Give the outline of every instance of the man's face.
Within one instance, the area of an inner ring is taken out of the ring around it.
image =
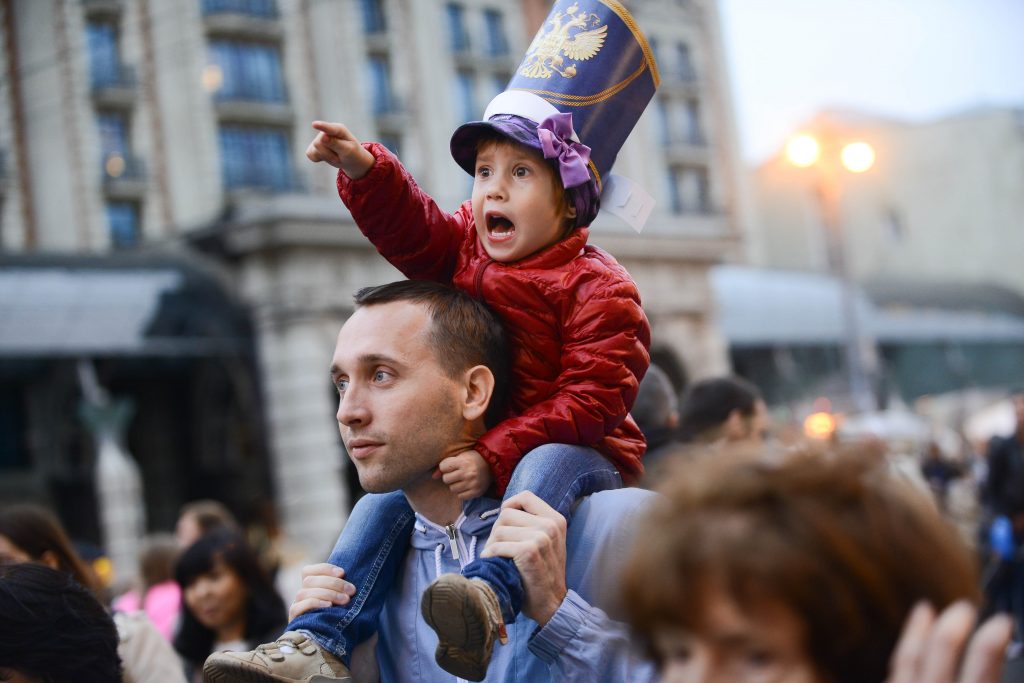
[[[425,306],[406,301],[367,306],[357,309],[340,331],[331,368],[332,379],[339,393],[337,417],[340,432],[349,454],[357,469],[361,485],[369,492],[387,492],[401,489],[408,493],[419,484],[430,483],[433,468],[464,437],[467,426],[460,402],[461,383],[446,375],[428,338],[431,322]],[[472,447],[470,442],[458,449]]]

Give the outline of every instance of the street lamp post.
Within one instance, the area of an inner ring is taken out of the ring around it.
[[[864,336],[857,308],[856,293],[845,248],[845,237],[840,212],[840,166],[848,172],[859,173],[868,171],[874,163],[874,150],[866,142],[854,142],[847,144],[836,154],[837,145],[829,144],[824,148],[814,137],[805,134],[793,138],[787,145],[786,151],[788,160],[797,167],[815,169],[815,192],[823,226],[829,267],[838,277],[840,284],[841,307],[844,331],[844,357],[847,373],[848,389],[855,407],[860,412],[871,412],[877,407],[869,376],[869,364],[874,355],[873,343]]]

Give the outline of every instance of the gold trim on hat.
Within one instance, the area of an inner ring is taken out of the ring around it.
[[[512,88],[516,90],[520,90],[538,95],[542,97],[553,104],[559,104],[576,107],[583,106],[589,106],[609,99],[627,87],[630,83],[647,70],[647,65],[643,62],[639,68],[622,81],[600,92],[590,95],[574,95],[545,90],[522,88]]]
[[[627,9],[616,0],[598,0],[604,5],[608,7],[616,13],[633,34],[636,41],[640,44],[645,60],[650,68],[655,89],[660,86],[660,76],[653,53],[644,35]]]

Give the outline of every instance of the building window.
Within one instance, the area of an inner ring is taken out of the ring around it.
[[[369,77],[371,88],[371,97],[372,111],[374,115],[381,115],[395,112],[397,108],[391,84],[389,60],[383,56],[370,56],[368,60]]]
[[[271,19],[277,18],[278,14],[275,0],[202,0],[202,9],[203,15],[226,13],[241,14],[260,18]]]
[[[240,41],[218,40],[210,43],[210,60],[221,72],[220,84],[216,97],[221,100],[237,100],[267,102],[282,102],[286,100],[279,47],[273,45]]]
[[[476,120],[480,118],[481,113],[477,109],[474,93],[475,86],[473,72],[461,69],[456,72],[455,85],[455,100],[458,104],[461,122]]]
[[[669,106],[668,100],[661,98],[656,98],[656,107],[660,140],[662,145],[668,145],[673,142],[671,134]]]
[[[692,62],[691,53],[688,45],[684,43],[676,43],[676,73],[679,80],[683,82],[693,82],[696,78],[696,73]]]
[[[458,4],[452,3],[446,4],[446,12],[449,28],[449,33],[451,48],[454,53],[462,53],[469,52],[471,47],[470,42],[469,35],[465,25],[465,14],[464,7]]]
[[[698,167],[680,166],[673,166],[669,168],[668,181],[668,189],[671,212],[675,214],[705,214],[711,212],[710,189],[707,169]]]
[[[93,88],[106,87],[117,85],[121,82],[120,56],[117,26],[111,21],[92,21],[87,24],[87,41],[89,53],[91,83]]]
[[[288,138],[284,130],[266,127],[222,126],[219,132],[219,140],[224,181],[226,188],[255,188],[286,191],[292,188]]]
[[[488,40],[488,55],[494,57],[506,56],[509,52],[509,47],[504,28],[503,15],[500,11],[492,9],[487,9],[484,13],[485,24]]]
[[[706,141],[703,133],[700,116],[700,109],[698,101],[694,99],[690,99],[685,102],[683,109],[683,132],[685,141],[691,145],[700,146],[704,145]]]
[[[386,32],[387,28],[382,0],[362,0],[362,6],[364,29],[367,34],[378,34]]]
[[[97,124],[99,132],[101,152],[104,159],[111,155],[124,155],[128,149],[126,117],[123,113],[119,112],[104,111],[97,114]]]
[[[139,217],[138,206],[131,202],[109,202],[106,206],[106,210],[110,235],[110,241],[113,248],[122,249],[136,246],[139,239]]]
[[[885,210],[883,219],[889,239],[895,243],[901,243],[905,241],[907,237],[907,230],[902,212],[895,208],[891,207]]]

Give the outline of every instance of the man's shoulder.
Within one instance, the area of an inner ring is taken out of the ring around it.
[[[636,487],[627,487],[613,490],[600,491],[582,499],[573,513],[569,526],[570,532],[583,531],[589,534],[607,533],[633,524],[637,516],[642,514],[657,496],[654,492]]]

